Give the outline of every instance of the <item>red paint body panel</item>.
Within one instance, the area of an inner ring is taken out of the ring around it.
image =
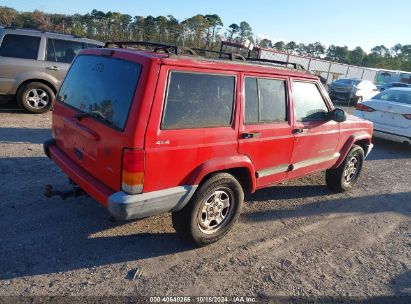
[[[50,150],[52,159],[75,181],[87,192],[105,206],[107,197],[113,193],[121,190],[121,171],[123,148],[145,149],[144,193],[184,185],[197,185],[208,174],[218,171],[236,168],[243,168],[249,177],[251,191],[285,180],[303,176],[312,172],[329,168],[338,164],[357,140],[366,139],[371,141],[372,125],[368,122],[350,117],[343,124],[332,121],[303,123],[295,122],[292,92],[292,81],[296,79],[315,82],[320,88],[331,112],[333,106],[317,77],[292,70],[238,62],[210,60],[192,57],[176,56],[117,49],[91,49],[80,52],[84,54],[119,58],[139,63],[142,67],[140,78],[138,82],[125,129],[121,131],[111,128],[92,118],[83,118],[80,122],[73,117],[77,111],[59,102],[56,103],[53,113],[53,132],[57,145]],[[170,71],[199,72],[234,76],[236,80],[235,93],[235,103],[232,125],[226,127],[168,130],[161,130],[161,122]],[[255,76],[286,80],[287,93],[288,115],[286,122],[255,125],[244,125],[244,76]],[[328,154],[331,155],[339,152],[341,157],[320,162],[294,170],[288,170],[286,166],[296,164]],[[259,138],[243,139],[242,133],[260,132]],[[308,130],[301,134],[293,134],[294,128],[303,128]],[[79,149],[84,155],[80,160],[76,155]]]
[[[85,191],[96,200],[101,204],[106,207],[107,203],[107,197],[114,192],[95,177],[89,174],[80,166],[73,161],[63,152],[56,146],[51,146],[49,151],[51,158],[69,177]]]
[[[294,136],[292,133],[293,127],[293,111],[287,111],[287,121],[283,122],[278,122],[259,124],[245,124],[243,112],[240,118],[239,151],[239,153],[247,155],[252,161],[254,166],[254,170],[261,173],[265,170],[275,169],[283,165],[289,164],[291,157],[294,144]],[[243,91],[244,85],[245,77],[250,76],[265,79],[273,79],[285,81],[288,92],[290,85],[289,78],[279,73],[256,73],[251,71],[242,73],[241,86]],[[259,189],[278,182],[287,178],[287,170],[280,170],[281,172],[260,177],[256,180],[256,188]],[[240,136],[244,133],[259,133],[258,137],[245,139]],[[287,109],[292,107],[290,94],[287,94]],[[245,108],[244,104],[245,100],[242,100],[241,107]]]
[[[297,178],[311,173],[317,171],[326,169],[335,162],[335,159],[327,161],[322,161],[313,162],[313,164],[305,166],[299,169],[297,167],[298,163],[303,162],[309,159],[320,159],[324,157],[332,155],[336,152],[340,130],[339,123],[329,120],[331,121],[313,121],[303,122],[295,121],[294,127],[305,131],[294,135],[295,139],[291,162],[296,168],[288,173],[287,178],[290,179]],[[334,107],[327,97],[327,95],[324,91],[318,80],[315,82],[320,91],[321,95],[326,102],[329,111],[333,111]],[[293,77],[291,81],[305,81],[305,79],[298,77]],[[293,90],[292,85],[289,89]]]
[[[234,119],[231,127],[200,128],[194,129],[161,130],[160,126],[161,122],[169,72],[177,70],[187,72],[215,73],[238,77],[237,72],[217,71],[208,68],[186,67],[177,68],[163,65],[159,77],[160,81],[158,83],[146,135],[146,141],[145,145],[146,155],[146,171],[144,187],[144,191],[147,192],[183,185],[193,180],[193,176],[200,166],[209,161],[214,159],[227,158],[237,155],[237,151],[238,141],[237,142],[239,108],[235,106],[234,113]],[[237,85],[235,97],[236,102],[240,99],[240,92]]]
[[[371,144],[371,139],[369,135],[369,131],[366,128],[362,129],[358,129],[358,131],[352,134],[352,130],[350,131],[347,130],[341,131],[341,136],[345,141],[343,146],[339,148],[340,153],[340,157],[339,158],[334,164],[331,168],[335,168],[339,166],[343,161],[349,152],[353,144],[357,143],[361,140],[366,140],[368,144]],[[344,142],[340,141],[341,145]]]
[[[251,182],[249,186],[250,191],[254,192],[257,188],[254,168],[250,158],[244,155],[239,155],[235,156],[231,156],[227,157],[215,158],[205,162],[196,168],[191,175],[187,182],[188,184],[192,184],[196,185],[200,183],[203,178],[208,174],[215,172],[227,170],[232,169],[238,169],[240,168],[245,169]]]
[[[53,113],[53,132],[58,146],[69,158],[91,174],[98,177],[106,186],[116,191],[120,191],[121,179],[121,166],[122,152],[125,147],[142,148],[144,147],[145,132],[150,111],[151,111],[152,99],[158,78],[159,65],[160,59],[144,55],[136,56],[132,53],[116,49],[112,56],[114,58],[120,58],[136,62],[142,65],[142,71],[137,86],[129,114],[128,121],[124,130],[120,131],[111,128],[92,118],[83,118],[80,122],[72,117],[78,112],[59,102],[56,103]],[[96,55],[100,55],[105,49],[90,49],[82,52],[80,54]],[[82,151],[85,157],[80,161],[75,154],[75,149]]]

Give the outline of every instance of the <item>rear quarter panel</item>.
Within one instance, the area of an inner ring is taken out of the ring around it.
[[[233,162],[237,164],[243,161],[232,157],[238,155],[238,140],[239,110],[238,103],[240,91],[236,85],[234,113],[232,126],[224,127],[169,130],[161,130],[161,122],[168,81],[169,71],[180,71],[200,73],[222,74],[239,77],[239,72],[235,72],[223,70],[213,70],[205,68],[182,67],[163,65],[161,69],[147,131],[145,144],[146,158],[146,166],[144,186],[144,192],[148,192],[182,185],[198,183],[197,177],[205,174],[204,170],[213,172],[221,169],[233,167]]]

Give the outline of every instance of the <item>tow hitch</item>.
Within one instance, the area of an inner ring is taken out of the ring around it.
[[[54,190],[52,185],[49,184],[45,186],[45,189],[44,194],[47,198],[51,198],[53,196],[60,196],[64,201],[66,198],[73,197],[78,197],[83,195],[87,195],[87,193],[82,189],[78,186],[74,185],[71,190],[62,191]]]

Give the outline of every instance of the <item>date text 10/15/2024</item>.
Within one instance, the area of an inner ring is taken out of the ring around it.
[[[155,296],[149,298],[150,303],[257,303],[257,297],[239,296],[228,297],[224,296],[193,296],[195,297],[187,296]]]

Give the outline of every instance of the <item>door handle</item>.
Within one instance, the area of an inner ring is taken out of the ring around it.
[[[55,66],[49,66],[47,67],[46,68],[46,69],[51,70],[55,70],[55,71],[59,70],[59,67]]]
[[[247,139],[259,137],[262,134],[259,132],[251,132],[247,133],[242,133],[241,136],[242,139]]]
[[[309,129],[294,128],[296,129],[293,129],[292,133],[295,134],[300,134],[305,132]]]

